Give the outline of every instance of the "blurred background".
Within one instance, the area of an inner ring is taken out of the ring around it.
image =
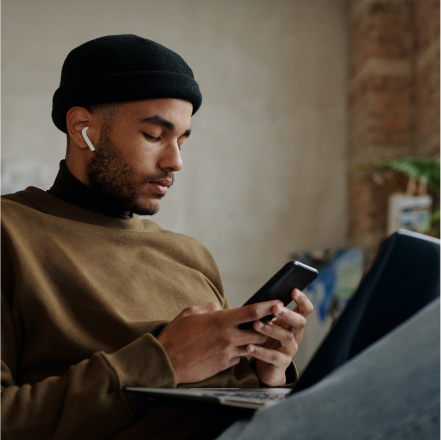
[[[52,96],[59,83],[62,64],[69,51],[88,40],[110,34],[132,33],[159,42],[181,55],[192,68],[203,95],[203,105],[192,121],[192,135],[182,150],[184,168],[176,176],[176,182],[153,220],[164,228],[195,237],[213,253],[223,277],[226,294],[232,306],[239,306],[293,256],[315,263],[319,268],[337,264],[340,278],[331,287],[331,294],[315,289],[315,309],[296,361],[301,370],[334,319],[339,305],[350,296],[387,234],[402,225],[433,235],[440,234],[431,212],[439,210],[439,125],[440,121],[439,78],[439,1],[429,0],[142,0],[78,0],[70,3],[53,0],[2,0],[2,195],[33,185],[47,190],[52,184],[65,153],[65,137],[51,122]],[[414,220],[391,220],[409,209],[389,202],[395,195],[411,198]]]

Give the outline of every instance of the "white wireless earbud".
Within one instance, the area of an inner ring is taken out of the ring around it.
[[[89,138],[86,133],[89,127],[86,127],[82,129],[82,135],[85,141],[93,153],[94,150],[95,152],[95,148]]]

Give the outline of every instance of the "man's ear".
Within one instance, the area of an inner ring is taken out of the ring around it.
[[[68,112],[66,116],[66,124],[70,139],[79,149],[89,150],[89,147],[84,138],[81,132],[85,127],[89,127],[87,134],[93,145],[98,144],[99,132],[99,128],[97,123],[97,119],[90,111],[83,107],[72,107]]]

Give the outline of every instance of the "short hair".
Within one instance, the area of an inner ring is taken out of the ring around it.
[[[98,114],[104,121],[106,125],[111,125],[120,107],[121,103],[106,103],[104,104],[97,104],[85,107],[89,111],[93,114]],[[70,137],[69,132],[70,131],[66,130],[67,141],[66,150],[66,158],[68,158],[70,151]]]

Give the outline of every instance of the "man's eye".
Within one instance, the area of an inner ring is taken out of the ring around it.
[[[149,135],[145,133],[144,132],[144,136],[147,140],[155,142],[160,140],[160,138],[158,137],[154,137]]]

